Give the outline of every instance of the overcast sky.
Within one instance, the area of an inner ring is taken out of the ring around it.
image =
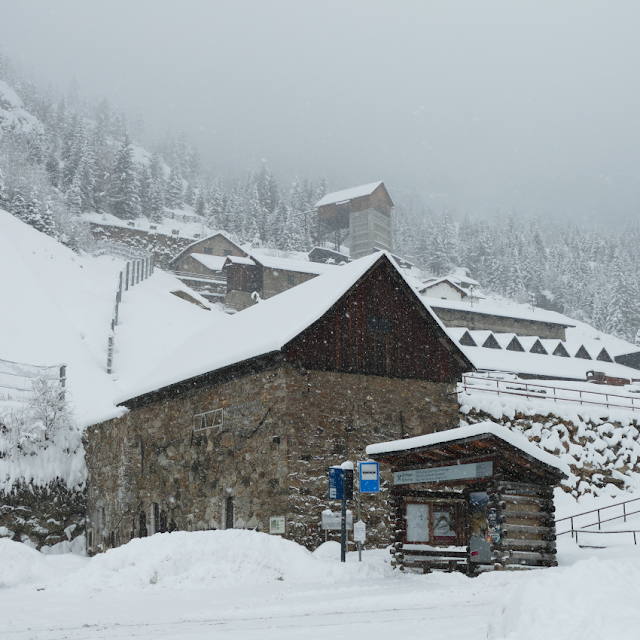
[[[483,1],[267,0],[256,1],[170,0],[0,0],[0,46],[28,71],[65,89],[75,74],[83,94],[105,97],[130,113],[143,110],[149,129],[162,134],[168,126],[186,128],[201,150],[203,159],[222,171],[255,169],[263,157],[283,183],[297,174],[314,179],[324,172],[335,189],[383,179],[391,188],[418,191],[440,208],[446,205],[459,213],[491,213],[498,210],[606,221],[639,216],[640,178],[640,1]]]

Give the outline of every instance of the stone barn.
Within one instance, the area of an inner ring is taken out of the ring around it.
[[[90,554],[119,545],[134,537],[175,530],[249,528],[269,532],[270,517],[285,517],[285,536],[313,549],[325,539],[320,527],[322,510],[338,505],[328,500],[328,466],[348,460],[365,459],[365,447],[372,442],[414,436],[459,426],[456,382],[473,367],[386,253],[378,253],[339,268],[256,305],[193,338],[120,402],[129,411],[123,416],[89,427],[85,436],[88,470],[87,544]],[[388,543],[387,480],[384,493],[362,499],[371,544]]]

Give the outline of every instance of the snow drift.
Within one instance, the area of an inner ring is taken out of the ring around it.
[[[0,540],[0,564],[3,568],[0,586],[29,586],[43,581],[55,587],[73,591],[154,588],[183,589],[205,586],[228,586],[264,584],[279,581],[294,583],[332,583],[347,579],[382,578],[390,571],[390,565],[386,562],[379,565],[339,562],[339,549],[334,549],[334,542],[328,550],[324,545],[313,553],[294,542],[262,533],[244,530],[184,532],[165,533],[138,539],[86,561],[72,577],[53,579],[46,564],[49,558],[25,545],[7,540]]]

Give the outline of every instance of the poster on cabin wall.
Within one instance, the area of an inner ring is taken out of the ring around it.
[[[457,538],[455,528],[455,514],[453,508],[443,508],[435,507],[433,513],[433,542],[436,544],[455,544]]]
[[[491,526],[488,520],[488,496],[486,492],[471,492],[470,497],[470,562],[487,563],[491,563]]]

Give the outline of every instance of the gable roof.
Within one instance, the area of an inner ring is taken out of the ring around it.
[[[419,293],[423,293],[427,290],[431,288],[440,284],[445,284],[449,286],[461,294],[463,298],[468,297],[468,292],[461,287],[450,278],[445,276],[445,277],[438,278],[425,281],[423,286],[419,289]]]
[[[317,202],[316,201],[315,207],[319,207],[348,201],[360,197],[371,195],[383,182],[381,181],[380,181],[340,191],[327,194]]]
[[[384,442],[370,445],[366,447],[366,455],[379,459],[389,456],[395,457],[402,453],[416,453],[423,450],[432,451],[450,443],[451,445],[462,444],[478,438],[486,439],[494,438],[515,448],[537,461],[563,475],[567,475],[570,471],[569,466],[557,457],[543,450],[526,437],[503,426],[492,422],[484,422],[401,440]],[[454,447],[454,456],[460,457],[460,447]]]
[[[221,236],[230,243],[234,245],[237,249],[245,255],[247,255],[246,251],[241,248],[237,243],[230,239],[226,233],[222,232],[217,232],[204,238],[198,240],[190,244],[178,253],[169,263],[171,265],[180,258],[189,253],[190,253],[193,248],[200,244],[217,236]]]
[[[379,262],[386,261],[397,274],[406,282],[404,275],[386,252],[369,255],[339,268],[329,267],[327,273],[244,310],[231,318],[231,322],[215,325],[200,332],[187,341],[141,384],[117,400],[118,404],[125,404],[130,401],[166,388],[178,383],[260,357],[278,353],[291,341],[325,314]],[[407,282],[407,291],[421,306],[442,331],[442,340],[446,341],[450,349],[470,371],[473,367],[469,360],[448,336],[442,323]],[[203,348],[211,344],[211,349]]]

